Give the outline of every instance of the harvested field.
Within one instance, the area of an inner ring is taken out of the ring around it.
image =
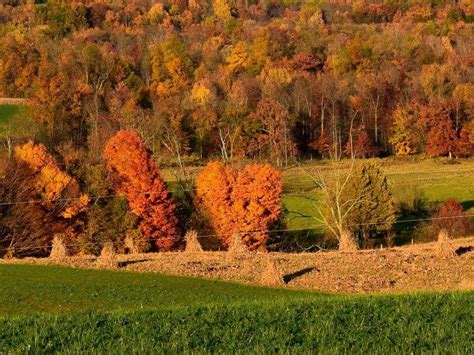
[[[230,257],[224,252],[176,253],[116,255],[117,264],[119,269],[131,271],[156,272],[173,275],[182,275],[230,281],[247,284],[262,284],[262,275],[268,268],[268,257],[272,258],[276,270],[281,274],[283,287],[342,293],[386,293],[416,291],[439,291],[474,290],[474,237],[453,240],[452,244],[456,251],[456,255],[449,258],[439,257],[436,243],[431,243],[392,248],[351,252],[341,252],[335,251],[297,254],[283,253],[238,255]],[[96,257],[81,256],[68,258],[58,264],[85,268],[105,267],[96,262]],[[1,260],[0,263],[57,264],[55,260],[27,258],[25,259]]]

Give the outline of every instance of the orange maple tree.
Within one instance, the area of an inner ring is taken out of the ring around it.
[[[140,223],[144,237],[153,241],[159,251],[169,251],[178,246],[181,239],[174,205],[166,189],[166,185],[150,153],[141,137],[136,132],[129,130],[120,131],[107,142],[104,151],[104,157],[113,187],[127,198],[131,211],[142,219]]]
[[[280,202],[282,191],[281,173],[268,164],[250,164],[240,171],[219,162],[210,162],[198,175],[196,179],[196,195],[199,205],[208,214],[212,226],[225,246],[229,246],[233,234],[238,232],[246,245],[252,250],[258,249],[263,250],[269,237],[269,229],[272,223],[277,221],[281,211]]]
[[[48,152],[46,147],[42,144],[36,144],[32,141],[21,146],[15,147],[15,155],[16,159],[26,164],[31,170],[34,175],[35,183],[35,188],[45,208],[58,211],[60,216],[66,219],[72,218],[85,210],[89,202],[89,196],[80,193],[80,187],[78,182],[72,177],[58,167],[53,158]]]
[[[281,201],[282,188],[281,173],[268,164],[252,164],[247,166],[237,174],[236,186],[233,190],[232,199],[234,202],[234,211],[236,212],[237,226],[241,232],[250,232],[242,235],[245,244],[251,249],[257,249],[264,246],[269,237],[268,230],[272,223],[276,222],[279,218],[281,210],[280,199]]]
[[[219,235],[225,245],[228,245],[232,234],[236,229],[235,221],[232,210],[233,206],[233,202],[231,198],[233,190],[235,186],[236,177],[235,170],[230,166],[226,166],[219,162],[211,162],[196,176],[196,192],[197,204],[209,216],[212,227]]]

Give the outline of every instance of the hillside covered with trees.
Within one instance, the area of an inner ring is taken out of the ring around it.
[[[268,230],[281,223],[282,174],[275,168],[308,158],[334,159],[416,155],[454,158],[471,157],[474,153],[474,3],[469,0],[326,0],[240,0],[30,1],[0,1],[0,97],[26,100],[33,123],[20,120],[28,115],[21,109],[15,119],[17,128],[25,124],[25,134],[14,134],[12,130],[0,130],[3,146],[0,167],[0,247],[17,255],[46,254],[55,235],[71,245],[75,252],[98,253],[106,241],[122,243],[125,236],[136,241],[152,242],[148,249],[167,250],[182,248],[184,232],[192,228],[216,234],[225,247],[237,231],[250,249],[264,249],[269,239]],[[369,218],[376,227],[350,231],[365,245],[370,237],[391,231],[396,215],[388,183],[378,166],[358,167],[359,179],[346,184],[358,195],[346,197],[352,201],[365,201],[376,192],[381,212]],[[156,161],[173,164],[180,192],[171,198]],[[374,210],[371,204],[344,213],[356,224],[367,223],[367,211]],[[340,242],[348,221],[332,215],[324,224],[336,226],[333,233]],[[348,201],[339,201],[348,191],[327,192],[327,206],[346,206]],[[210,162],[194,182],[188,166],[206,163],[212,159],[224,162]],[[260,161],[241,168],[229,164],[241,160]]]
[[[122,127],[136,130],[156,153],[179,159],[188,156],[203,158],[220,156],[227,161],[238,158],[266,158],[283,165],[295,157],[322,156],[368,157],[393,154],[406,155],[421,153],[431,156],[470,156],[473,152],[474,78],[474,4],[468,0],[443,0],[275,1],[181,0],[160,2],[149,0],[121,1],[9,1],[0,6],[0,96],[29,98],[35,119],[42,124],[38,137],[69,163],[75,156],[94,164],[106,140]]]

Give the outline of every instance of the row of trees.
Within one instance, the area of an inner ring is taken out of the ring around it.
[[[0,220],[0,246],[15,255],[39,255],[46,253],[51,244],[53,236],[60,236],[74,251],[97,252],[107,241],[124,242],[125,237],[132,237],[135,243],[147,249],[162,251],[177,250],[184,245],[183,230],[190,223],[180,218],[176,205],[166,187],[150,151],[136,132],[127,130],[119,132],[107,141],[103,154],[106,182],[109,186],[107,194],[91,196],[82,193],[77,180],[60,169],[43,144],[36,144],[31,141],[15,148],[15,154],[6,164],[0,184],[1,209]],[[238,233],[244,244],[252,250],[259,249],[264,250],[269,236],[268,231],[280,219],[280,200],[282,191],[281,174],[269,164],[251,164],[240,171],[219,162],[212,162],[197,175],[195,200],[193,208],[194,220],[199,220],[195,227],[214,232],[224,247],[228,247],[232,235]],[[111,239],[109,233],[102,233],[98,226],[98,218],[103,218],[102,223],[110,223],[114,219],[124,219],[126,226],[120,231],[113,225],[104,225],[104,229],[120,233]],[[122,199],[126,210],[116,211],[109,209]]]
[[[182,249],[186,242],[183,237],[185,230],[197,230],[200,234],[217,240],[220,247],[228,248],[236,237],[250,250],[266,251],[283,233],[284,229],[272,234],[272,230],[282,224],[282,174],[269,164],[249,164],[240,169],[220,162],[211,162],[198,173],[195,180],[195,187],[190,194],[193,203],[186,209],[186,200],[178,200],[170,194],[150,151],[143,140],[134,130],[120,131],[106,142],[103,154],[103,168],[107,190],[106,194],[95,195],[83,193],[77,179],[64,171],[43,145],[30,142],[16,147],[14,155],[6,164],[0,184],[0,248],[12,255],[43,255],[48,253],[54,236],[60,238],[72,252],[98,253],[105,243],[110,242],[127,247],[131,240],[135,248],[143,250],[166,251]],[[348,171],[342,172],[337,166],[332,170],[333,175],[325,178],[321,175],[311,176],[322,196],[314,203],[319,213],[310,217],[319,220],[342,248],[359,245],[367,247],[371,238],[385,236],[392,231],[397,214],[389,183],[378,165],[372,162],[352,165]],[[470,227],[461,205],[450,199],[435,215],[434,224],[424,228],[431,233],[440,228],[446,228],[453,234],[467,233]]]
[[[203,158],[220,156],[226,163],[240,157],[270,159],[280,165],[299,157],[311,155],[360,158],[389,154],[403,155],[418,154],[464,157],[472,155],[474,144],[474,72],[472,28],[473,4],[468,1],[362,1],[230,2],[223,0],[163,1],[49,1],[39,4],[26,4],[22,1],[11,1],[0,7],[0,95],[28,98],[38,127],[35,137],[67,161],[80,156],[90,164],[98,164],[106,141],[119,129],[135,129],[154,152],[170,156],[182,166],[188,157]]]

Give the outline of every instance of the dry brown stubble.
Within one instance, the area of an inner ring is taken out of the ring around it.
[[[438,256],[436,242],[373,250],[361,250],[354,252],[326,251],[314,253],[270,253],[263,255],[254,253],[229,259],[226,252],[215,251],[190,254],[181,252],[151,253],[132,255],[116,255],[117,260],[122,270],[141,272],[158,272],[163,274],[189,276],[248,284],[262,284],[262,272],[266,267],[265,262],[267,257],[275,260],[277,270],[286,281],[285,288],[316,290],[320,292],[349,293],[389,293],[421,291],[441,291],[474,290],[474,236],[450,240],[458,256],[451,258],[442,258]],[[61,265],[84,268],[98,268],[96,258],[91,256],[70,256],[62,261]],[[0,264],[25,263],[39,265],[51,264],[50,258],[23,258],[10,260],[0,259]]]
[[[238,234],[233,234],[231,240],[230,244],[228,248],[227,254],[232,256],[247,255],[251,254],[251,253],[248,248],[244,243],[240,235]]]
[[[342,251],[357,251],[358,247],[357,242],[352,234],[349,230],[346,230],[342,233],[341,238],[339,244],[339,250]]]
[[[130,254],[134,255],[139,253],[139,251],[134,240],[132,236],[127,235],[124,241],[124,250],[125,250]]]
[[[271,255],[265,255],[265,268],[262,273],[260,282],[262,285],[274,287],[280,287],[285,285],[283,279],[283,277],[279,271],[276,264],[276,260],[271,257]]]

